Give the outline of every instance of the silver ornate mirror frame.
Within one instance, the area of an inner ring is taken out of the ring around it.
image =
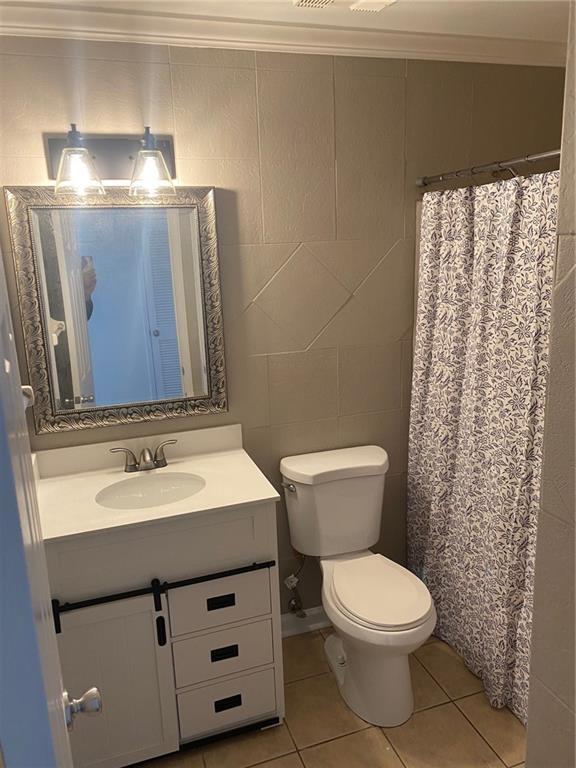
[[[222,309],[213,188],[178,187],[176,195],[144,199],[129,196],[125,188],[108,188],[105,197],[63,199],[55,196],[52,187],[7,187],[5,194],[29,381],[34,391],[33,415],[36,433],[41,434],[101,427],[194,415],[203,415],[228,411],[227,402]],[[204,316],[207,350],[208,396],[146,403],[133,403],[116,407],[97,407],[68,412],[57,411],[53,394],[52,375],[47,354],[47,340],[37,262],[38,255],[34,250],[30,222],[31,212],[36,208],[108,208],[112,207],[151,208],[162,207],[197,208],[199,221]]]

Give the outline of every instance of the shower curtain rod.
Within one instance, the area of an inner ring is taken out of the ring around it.
[[[524,163],[529,163],[541,160],[554,158],[560,156],[560,149],[540,153],[527,155],[523,157],[505,161],[500,161],[478,166],[474,166],[467,168],[436,175],[422,177],[417,179],[416,183],[417,187],[424,187],[439,182],[470,176],[482,173],[487,173],[495,171],[509,169],[513,170],[515,166]]]

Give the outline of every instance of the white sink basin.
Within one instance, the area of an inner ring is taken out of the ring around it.
[[[194,495],[204,488],[206,484],[204,479],[194,474],[179,472],[151,471],[153,472],[142,472],[135,476],[112,484],[98,492],[95,497],[96,502],[101,506],[113,509],[138,509],[161,506],[177,502]]]

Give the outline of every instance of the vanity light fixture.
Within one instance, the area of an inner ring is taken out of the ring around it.
[[[83,145],[82,135],[77,129],[76,124],[72,123],[71,128],[67,135],[68,143],[61,153],[55,185],[55,193],[61,195],[75,195],[79,196],[96,195],[105,195],[105,190],[89,151]]]
[[[154,135],[150,133],[150,128],[146,125],[142,143],[142,147],[137,155],[129,191],[130,196],[153,197],[160,195],[174,195],[176,191],[169,171],[161,151],[157,149]]]

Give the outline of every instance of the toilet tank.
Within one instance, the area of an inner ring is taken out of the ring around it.
[[[287,457],[281,460],[280,466],[284,487],[292,546],[302,554],[324,557],[366,550],[378,541],[380,535],[384,486],[389,463],[386,451],[377,446],[356,447]]]

